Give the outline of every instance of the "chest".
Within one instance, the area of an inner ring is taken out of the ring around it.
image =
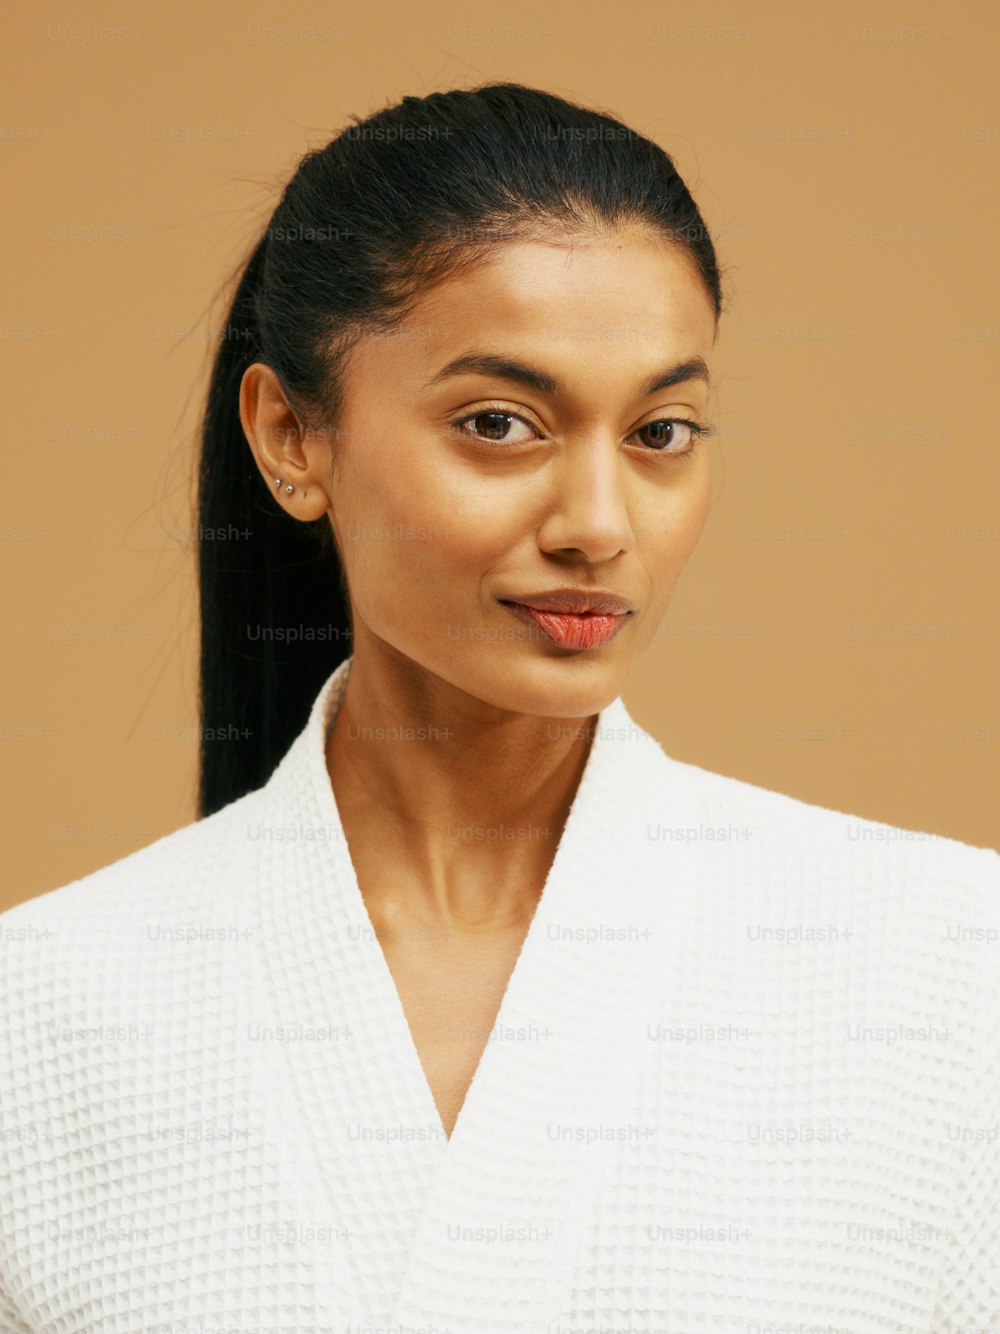
[[[484,937],[460,937],[432,929],[394,932],[379,936],[383,953],[401,1002],[415,1048],[446,1133],[450,1136],[488,1041],[528,928],[526,924]]]

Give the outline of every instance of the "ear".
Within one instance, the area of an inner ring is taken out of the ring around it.
[[[286,510],[295,517],[307,521],[321,517],[330,508],[330,498],[324,483],[329,471],[328,447],[313,437],[288,401],[276,372],[265,363],[255,362],[244,371],[240,387],[239,408],[241,422],[246,438],[265,483]]]

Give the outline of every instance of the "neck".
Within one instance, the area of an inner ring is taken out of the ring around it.
[[[327,768],[361,890],[372,918],[398,925],[434,924],[465,932],[504,930],[528,920],[540,896],[591,748],[593,718],[571,719],[511,712],[490,706],[469,707],[469,697],[438,678],[402,676],[383,665],[371,671],[371,659],[352,658],[347,684],[326,747]]]

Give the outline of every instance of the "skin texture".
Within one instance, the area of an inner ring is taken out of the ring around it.
[[[350,681],[327,745],[327,765],[362,894],[397,988],[446,1133],[454,1124],[542,889],[588,755],[595,715],[622,692],[633,664],[657,631],[679,576],[702,531],[712,495],[708,446],[684,428],[641,430],[671,415],[709,424],[707,384],[695,378],[643,397],[638,386],[653,373],[697,355],[709,363],[717,331],[711,302],[687,253],[638,228],[617,233],[504,244],[480,265],[431,288],[393,336],[366,338],[348,356],[344,410],[336,432],[309,429],[295,416],[270,368],[257,362],[244,373],[240,402],[242,425],[267,487],[279,475],[296,489],[277,498],[292,515],[308,520],[328,515],[346,571],[355,633]],[[638,609],[609,644],[573,652],[550,643],[496,600],[564,586],[610,590]],[[561,378],[566,393],[554,397],[494,375],[466,373],[429,387],[426,383],[449,359],[473,350],[504,355]],[[359,730],[402,727],[418,738],[389,742]]]

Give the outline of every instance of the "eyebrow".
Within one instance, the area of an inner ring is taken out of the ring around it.
[[[425,389],[448,378],[470,373],[476,373],[512,381],[553,397],[566,394],[566,384],[556,376],[503,355],[486,353],[467,352],[448,362],[425,383]],[[639,387],[639,396],[647,396],[683,382],[698,378],[710,384],[710,374],[706,362],[699,354],[651,375]]]

